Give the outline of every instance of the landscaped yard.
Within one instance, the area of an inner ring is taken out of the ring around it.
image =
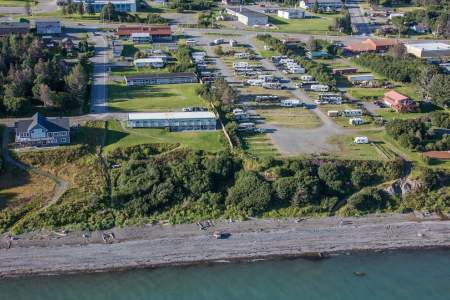
[[[187,147],[196,150],[203,150],[213,152],[215,152],[226,149],[223,142],[223,135],[222,131],[197,131],[175,132],[171,132],[165,129],[143,128],[134,129],[130,128],[126,128],[119,123],[119,121],[107,121],[107,136],[104,150],[107,152],[119,147],[124,147],[142,144],[161,143],[174,144],[178,144],[182,147]]]
[[[244,134],[243,137],[244,143],[243,147],[246,153],[252,156],[261,158],[268,157],[276,157],[280,156],[277,149],[274,146],[269,138],[264,134]]]
[[[183,107],[196,106],[206,107],[207,103],[196,94],[196,89],[200,84],[172,84],[162,85],[140,86],[127,86],[117,83],[109,83],[108,89],[109,108],[114,111],[142,112],[159,111],[180,111]]]
[[[318,127],[320,124],[320,120],[315,114],[308,110],[303,108],[270,108],[266,109],[257,109],[256,112],[263,118],[266,123],[284,127],[302,128],[306,129]]]
[[[269,16],[269,23],[273,24],[279,28],[278,31],[290,33],[298,33],[319,34],[323,34],[327,33],[331,35],[339,35],[342,33],[334,32],[329,30],[329,26],[332,25],[333,19],[338,15],[318,15],[311,18],[299,19],[294,19],[288,20],[275,16]]]

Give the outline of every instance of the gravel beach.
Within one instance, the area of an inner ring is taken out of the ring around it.
[[[435,217],[417,218],[413,215],[384,214],[353,218],[331,217],[308,219],[261,219],[230,223],[225,221],[216,222],[204,230],[200,230],[198,224],[175,225],[150,225],[138,227],[119,228],[107,231],[112,236],[111,241],[104,242],[103,232],[70,232],[65,236],[52,232],[35,232],[12,238],[3,237],[0,243],[0,276],[5,277],[17,276],[62,274],[82,272],[96,272],[175,265],[182,265],[214,262],[295,256],[319,256],[318,254],[334,254],[358,251],[378,251],[382,250],[450,247],[450,220],[440,220]],[[231,234],[228,238],[217,239],[212,235],[216,230]]]

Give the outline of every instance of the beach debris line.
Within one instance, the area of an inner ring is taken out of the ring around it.
[[[231,235],[230,233],[226,232],[219,231],[215,231],[213,234],[213,237],[217,239],[226,239],[230,237]]]
[[[105,233],[102,233],[102,241],[103,239],[104,243],[108,244],[109,243],[113,243],[113,242],[115,238],[115,237],[114,233],[111,232],[107,233],[103,232]]]

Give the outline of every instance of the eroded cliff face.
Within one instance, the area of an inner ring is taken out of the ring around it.
[[[406,194],[410,193],[411,192],[419,192],[423,190],[424,186],[423,182],[419,179],[403,178],[395,181],[386,188],[383,190],[392,196],[397,196],[402,198],[406,196]]]

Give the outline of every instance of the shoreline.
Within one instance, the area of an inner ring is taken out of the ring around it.
[[[21,235],[18,240],[12,241],[11,248],[7,249],[3,241],[0,245],[0,278],[31,276],[57,275],[127,271],[135,269],[152,269],[164,267],[222,263],[235,263],[265,260],[303,258],[318,259],[335,255],[403,250],[444,249],[450,248],[450,221],[431,218],[416,220],[411,215],[388,214],[352,218],[330,217],[314,219],[308,219],[298,222],[294,219],[262,219],[230,223],[221,221],[206,230],[199,230],[195,224],[175,225],[160,225],[120,228],[107,231],[113,232],[115,237],[112,243],[103,243],[101,232],[92,232],[87,242],[82,232],[75,232],[63,237],[41,232]],[[215,239],[211,234],[218,230],[231,233],[230,237],[223,239]]]

